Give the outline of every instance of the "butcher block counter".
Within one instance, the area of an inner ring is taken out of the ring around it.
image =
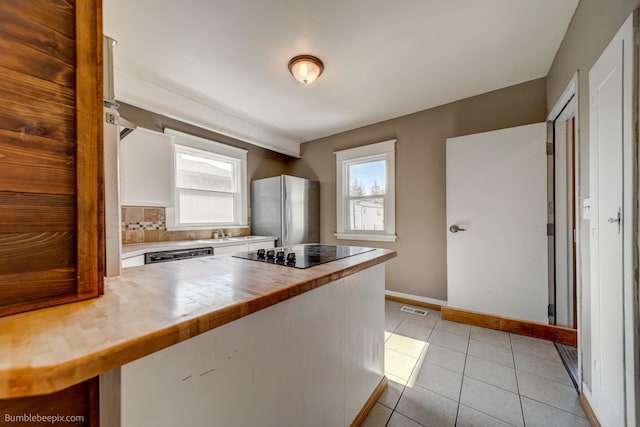
[[[0,318],[0,399],[52,393],[117,368],[153,353],[315,289],[383,263],[397,255],[394,251],[378,249],[306,269],[298,269],[240,259],[226,255],[155,264],[126,269],[121,276],[105,279],[105,296],[91,300],[63,305]]]

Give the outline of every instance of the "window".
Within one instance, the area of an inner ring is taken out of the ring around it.
[[[395,140],[383,142],[336,152],[337,190],[337,229],[336,238],[341,239],[385,241],[395,241]]]
[[[167,129],[164,132],[174,137],[173,185],[174,189],[174,206],[167,209],[167,228],[172,229],[196,229],[216,227],[247,226],[247,217],[246,150],[240,149]]]

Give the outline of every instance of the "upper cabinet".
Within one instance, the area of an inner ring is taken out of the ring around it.
[[[121,193],[121,206],[171,206],[173,198],[173,182],[172,178],[173,168],[173,144],[171,136],[141,128],[137,128],[120,141],[120,171]]]
[[[100,0],[53,1],[47,0],[4,0],[0,17],[0,199],[0,316],[36,308],[98,296],[102,291],[103,276],[102,213],[102,61],[102,10]]]

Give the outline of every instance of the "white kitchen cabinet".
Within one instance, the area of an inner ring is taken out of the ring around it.
[[[122,206],[171,206],[173,199],[173,138],[164,134],[141,128],[137,128],[120,142],[120,164],[121,202]]]
[[[145,264],[145,256],[143,255],[140,255],[136,256],[122,259],[121,268],[126,268],[130,267],[141,266]]]
[[[161,427],[184,426],[349,426],[384,376],[384,288],[385,266],[381,264],[317,288],[127,364],[109,374],[120,379],[110,384],[101,381],[102,394],[119,397],[119,427],[150,425]]]
[[[244,252],[248,250],[248,246],[245,242],[241,244],[233,245],[228,246],[214,247],[214,255],[217,255],[232,254],[240,252]]]
[[[248,250],[251,251],[255,251],[259,249],[271,249],[275,247],[275,241],[270,241],[257,242],[249,243],[248,246]]]

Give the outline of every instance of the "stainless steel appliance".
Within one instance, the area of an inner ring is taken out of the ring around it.
[[[233,257],[297,268],[302,269],[367,252],[375,250],[373,248],[345,246],[319,245],[297,245],[266,250],[262,249],[255,251],[243,252],[234,254]]]
[[[209,247],[205,247],[201,248],[177,250],[174,250],[155,252],[145,254],[145,264],[150,264],[192,258],[196,257],[211,256],[213,255],[213,248]]]
[[[287,175],[280,176],[251,181],[251,213],[253,234],[278,237],[276,246],[288,246],[305,243],[319,243],[319,182]]]

